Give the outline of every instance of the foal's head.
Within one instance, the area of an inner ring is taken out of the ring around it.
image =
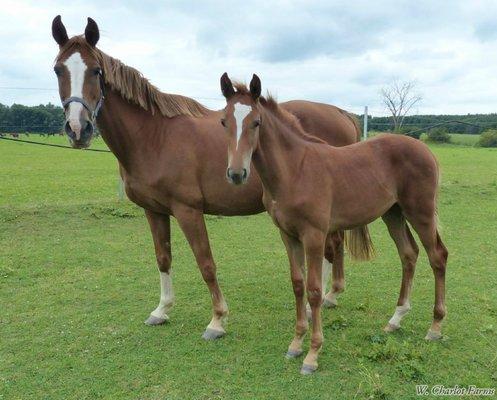
[[[260,112],[257,106],[261,91],[261,80],[254,74],[250,84],[250,91],[240,85],[236,91],[226,72],[221,76],[221,90],[227,102],[221,122],[229,138],[228,151],[228,165],[226,173],[229,182],[237,185],[245,183],[249,177],[250,173],[250,166],[253,152],[257,147],[259,131],[261,120]]]
[[[70,140],[71,145],[76,148],[85,148],[89,146],[94,132],[95,119],[102,104],[103,98],[103,86],[102,69],[97,59],[95,47],[99,39],[99,30],[96,22],[89,17],[84,36],[76,36],[70,39],[60,17],[56,16],[52,24],[52,36],[58,44],[60,50],[55,62],[54,71],[57,76],[60,96],[64,109],[66,119],[64,129]]]

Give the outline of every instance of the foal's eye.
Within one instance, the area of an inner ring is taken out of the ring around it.
[[[57,66],[55,68],[54,66],[54,71],[57,76],[60,77],[62,74],[62,68]]]
[[[259,126],[260,126],[260,122],[261,121],[257,120],[253,122],[253,128],[255,128]]]
[[[94,68],[92,71],[93,75],[97,76],[97,75],[101,74],[101,69],[97,67],[98,68]]]
[[[225,119],[221,119],[220,121],[222,126],[226,127],[226,123]]]

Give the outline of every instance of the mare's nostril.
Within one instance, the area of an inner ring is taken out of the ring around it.
[[[74,140],[76,137],[76,135],[72,130],[70,126],[69,122],[66,122],[64,126],[65,133],[72,139]]]
[[[86,122],[85,127],[82,133],[82,139],[87,140],[91,137],[93,133],[93,128],[94,130],[92,123],[89,121]]]
[[[242,178],[245,179],[247,178],[247,169],[243,168]]]

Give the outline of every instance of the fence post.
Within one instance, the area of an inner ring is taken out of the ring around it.
[[[366,140],[368,135],[368,106],[365,106],[364,110],[363,129],[363,140]]]

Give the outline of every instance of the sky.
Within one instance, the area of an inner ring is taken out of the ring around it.
[[[225,102],[220,93],[219,78],[225,70],[233,78],[248,82],[254,72],[262,79],[263,91],[270,90],[279,100],[304,99],[334,104],[359,114],[367,104],[372,115],[388,115],[380,96],[381,88],[395,81],[414,81],[422,100],[411,112],[416,114],[489,113],[497,110],[497,1],[370,1],[258,1],[147,1],[102,1],[86,0],[44,1],[0,0],[0,103],[33,105],[50,102],[60,104],[53,64],[58,48],[51,35],[51,20],[60,13],[70,36],[84,33],[87,17],[92,17],[99,25],[101,38],[97,46],[108,54],[139,70],[163,91],[187,95],[214,109],[222,108]]]

